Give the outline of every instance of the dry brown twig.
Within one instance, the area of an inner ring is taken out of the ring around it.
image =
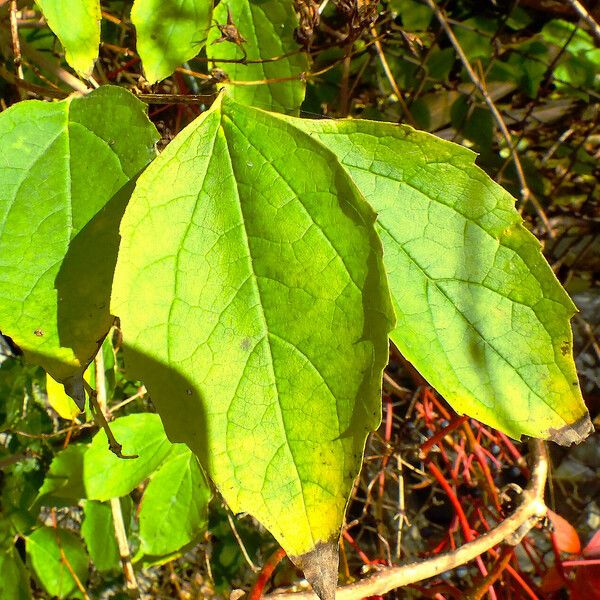
[[[600,41],[600,26],[594,18],[582,4],[577,0],[566,0],[581,18],[589,27],[592,34],[599,43]]]
[[[499,128],[512,156],[521,189],[521,209],[529,200],[538,214],[551,238],[555,237],[552,227],[541,205],[529,188],[518,152],[505,121],[488,92],[485,86],[475,72],[462,47],[444,14],[433,0],[423,0],[434,13],[437,19],[450,41],[469,77],[483,98]]]
[[[18,79],[23,79],[22,59],[18,32],[17,13],[17,4],[16,0],[11,0],[10,5],[10,24],[13,55],[15,65]]]
[[[479,537],[455,550],[428,559],[420,560],[399,566],[385,567],[373,574],[357,582],[337,588],[336,600],[356,600],[366,597],[385,594],[395,589],[433,577],[464,564],[472,560],[496,546],[503,543],[517,545],[523,537],[546,513],[546,506],[544,502],[544,491],[548,470],[548,458],[545,442],[538,440],[531,440],[532,465],[530,481],[521,494],[521,503],[515,511],[497,526]],[[316,600],[317,596],[312,592],[304,592],[286,593],[272,593],[263,598],[273,600],[282,600],[287,596],[294,600]]]
[[[411,126],[416,126],[414,119],[394,77],[386,58],[377,32],[374,25],[371,25],[370,30],[379,59],[387,78],[401,108],[402,112]]]

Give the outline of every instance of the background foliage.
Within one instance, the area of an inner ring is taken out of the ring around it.
[[[208,26],[208,44],[198,58],[193,39],[186,54],[177,55],[168,71],[187,58],[174,74],[151,89],[146,84],[167,75],[144,56],[145,78],[136,52],[128,2],[103,2],[101,55],[92,76],[100,83],[115,83],[133,90],[149,105],[151,118],[167,142],[198,114],[226,69],[232,79],[269,80],[260,85],[233,87],[260,105],[261,89],[278,86],[280,77],[292,77],[297,88],[305,85],[298,73],[309,68],[306,99],[300,108],[297,92],[274,93],[280,110],[305,116],[352,116],[414,124],[443,138],[461,142],[479,153],[478,164],[518,198],[530,228],[543,240],[546,256],[582,312],[575,320],[575,348],[586,399],[594,417],[597,413],[600,350],[596,341],[598,249],[599,49],[587,26],[564,3],[555,9],[542,2],[475,2],[455,0],[443,4],[461,48],[512,134],[522,173],[492,114],[429,7],[415,0],[394,0],[379,5],[324,3],[320,26],[310,19],[316,6],[301,2],[301,35],[296,36],[312,51],[310,68],[298,54],[283,63],[248,65],[208,64],[203,56],[238,59],[245,46],[231,42],[211,43],[224,35],[216,26]],[[138,453],[140,461],[116,461],[88,416],[73,418],[40,371],[23,365],[6,344],[0,368],[1,468],[2,584],[28,598],[24,560],[35,577],[32,593],[37,596],[119,595],[125,588],[114,538],[110,499],[118,496],[141,591],[154,597],[202,597],[227,594],[233,586],[248,589],[255,577],[252,569],[276,549],[272,537],[243,519],[235,521],[215,498],[207,521],[208,488],[189,453],[167,441],[142,386],[123,377],[119,338],[112,336],[102,355],[113,427],[126,453]],[[427,440],[454,421],[454,415],[394,351],[385,389],[386,422],[370,442],[361,482],[349,511],[342,565],[342,580],[349,580],[378,563],[437,551],[462,540],[446,493],[418,456]],[[506,483],[522,483],[524,474],[519,449],[498,433],[474,423],[454,431],[446,451],[435,455],[433,462],[451,482],[475,529],[483,530],[499,518],[500,512],[485,513]],[[24,85],[16,85],[7,1],[0,3],[0,103],[3,110],[23,97],[63,98],[77,85],[64,59],[64,52],[33,4],[18,3]],[[598,488],[598,458],[594,439],[578,449],[555,452],[554,507],[576,525],[584,544],[600,525],[600,510],[593,500]],[[573,530],[561,523],[554,527],[572,543],[551,543],[548,531],[535,532],[522,546],[512,567],[538,597],[553,597],[553,569],[563,550],[578,556]],[[450,596],[478,581],[478,566],[426,583],[408,593],[417,597]],[[517,578],[508,574],[498,588],[500,597],[529,597]],[[264,8],[235,21],[242,35],[250,36],[252,24],[275,13]],[[168,489],[193,499],[184,514],[170,514]],[[294,584],[297,575],[287,562],[275,576],[276,585]],[[574,591],[590,584],[579,571],[569,571]],[[164,527],[145,516],[154,509],[165,514]],[[223,5],[217,8],[214,17],[221,26],[227,19]],[[122,469],[119,489],[112,488],[114,469]],[[89,59],[72,66],[82,73],[89,72]],[[61,38],[69,59],[69,40]],[[207,491],[190,495],[191,487]]]

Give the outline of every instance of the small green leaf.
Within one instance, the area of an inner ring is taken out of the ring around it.
[[[27,537],[26,545],[28,560],[37,578],[48,594],[62,598],[68,598],[77,593],[78,587],[73,575],[77,577],[81,585],[85,586],[88,576],[88,558],[82,542],[76,535],[69,531],[61,528],[41,527]],[[70,570],[66,564],[67,560]]]
[[[379,243],[373,227],[375,216],[334,157],[323,146],[278,116],[238,104],[225,96],[180,134],[140,178],[121,225],[122,239],[111,304],[121,320],[127,368],[144,381],[173,441],[188,443],[235,513],[248,512],[260,519],[287,551],[311,572],[319,562],[329,587],[337,580],[337,544],[347,500],[360,466],[366,435],[380,422],[382,369],[387,361],[387,334],[393,320]]]
[[[76,398],[82,409],[83,395],[81,376],[113,322],[109,309],[109,297],[118,246],[118,224],[130,191],[126,186],[154,156],[158,133],[147,117],[144,105],[123,88],[103,87],[83,97],[73,96],[61,102],[48,103],[39,101],[20,102],[0,114],[0,323],[0,330],[11,337],[24,352],[28,361],[42,366],[56,380],[69,385],[69,395]]]
[[[389,5],[392,11],[400,15],[404,29],[409,32],[416,31],[427,31],[430,23],[433,17],[433,13],[429,7],[415,0],[391,0]]]
[[[38,494],[38,503],[47,504],[57,499],[63,500],[70,504],[76,503],[81,498],[86,498],[85,488],[83,481],[83,463],[85,454],[89,446],[85,444],[71,444],[55,455]]]
[[[293,124],[310,132],[337,156],[378,215],[377,227],[383,243],[385,261],[398,321],[391,338],[405,356],[459,413],[466,413],[517,438],[524,434],[565,443],[582,440],[592,427],[582,399],[572,355],[572,334],[569,322],[576,309],[542,255],[539,242],[528,232],[514,206],[514,199],[474,164],[474,152],[408,127],[364,121],[316,121],[289,119]]]
[[[124,496],[143,481],[160,465],[173,447],[166,436],[159,416],[154,414],[141,413],[119,418],[109,424],[116,439],[123,447],[123,455],[139,455],[134,459],[121,459],[109,450],[106,434],[102,430],[96,434],[84,457],[84,484],[87,498],[104,501],[114,497]]]
[[[245,41],[240,45],[224,40],[219,28],[213,27],[209,32],[206,51],[209,58],[216,61],[216,66],[224,70],[232,83],[225,83],[225,87],[232,98],[243,104],[289,114],[297,114],[305,94],[305,83],[300,75],[308,69],[307,55],[300,48],[294,37],[294,30],[299,25],[292,0],[264,0],[260,1],[240,0],[222,0],[215,9],[214,20],[221,25],[227,25],[229,13],[239,33]],[[249,63],[219,63],[218,58],[231,60],[248,58]]]
[[[184,445],[176,444],[167,459],[152,476],[143,496],[139,515],[141,550],[148,555],[164,555],[174,552],[198,538],[206,530],[208,519],[208,503],[211,497],[210,490],[194,454]]]
[[[100,29],[101,13],[100,0],[70,0],[66,2],[62,0],[36,0],[45,17],[49,26],[59,39],[65,49],[67,62],[81,75],[86,77],[91,75],[98,52],[100,41]]]
[[[91,559],[96,569],[101,572],[113,571],[119,571],[121,566],[118,546],[116,542],[111,505],[95,501],[87,500],[83,507],[84,518],[81,527],[81,534],[86,544]]]
[[[175,4],[157,0],[135,0],[131,13],[131,19],[136,28],[138,53],[142,59],[146,78],[152,84],[165,78],[172,74],[178,66],[197,55],[206,42],[208,30],[211,23],[213,0],[181,0]]]
[[[32,597],[29,582],[29,575],[17,551],[13,546],[8,549],[0,551],[0,598],[8,600],[30,600]]]

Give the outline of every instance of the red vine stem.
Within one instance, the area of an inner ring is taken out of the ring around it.
[[[268,559],[261,570],[253,587],[248,596],[248,600],[260,600],[264,589],[267,583],[271,577],[276,567],[285,555],[285,551],[279,547]]]

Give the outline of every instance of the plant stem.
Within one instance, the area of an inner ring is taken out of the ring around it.
[[[129,595],[134,598],[139,598],[139,589],[133,568],[121,506],[120,499],[116,497],[110,499],[110,503],[113,519],[114,532],[118,547],[127,589]],[[107,403],[105,379],[105,373],[102,346],[94,358],[96,391],[94,395],[97,401],[98,415],[101,415],[108,429],[104,413],[107,409]]]

